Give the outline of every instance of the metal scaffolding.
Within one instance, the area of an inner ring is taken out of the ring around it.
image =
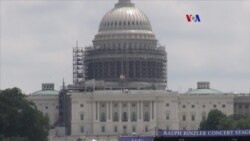
[[[76,85],[82,85],[84,82],[85,78],[84,73],[85,75],[84,59],[84,51],[83,47],[78,47],[78,42],[76,42],[76,47],[73,48],[73,84]]]
[[[141,82],[142,86],[144,82],[149,83],[153,85],[161,84],[165,83],[165,86],[167,86],[167,54],[164,46],[159,46],[159,47],[147,49],[128,49],[125,47],[121,49],[111,49],[97,48],[91,47],[85,48],[84,55],[85,77],[86,81],[92,79],[101,81],[110,82],[114,82],[119,83],[123,86],[131,82]]]

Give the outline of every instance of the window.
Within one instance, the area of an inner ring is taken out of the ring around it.
[[[206,120],[206,113],[202,113],[202,120]]]
[[[101,115],[101,119],[100,120],[101,122],[105,122],[106,120],[106,116],[104,112],[102,112]]]
[[[48,106],[46,106],[45,108],[47,111],[48,107]]]
[[[186,105],[182,105],[182,108],[186,108]]]
[[[183,130],[186,130],[186,127],[183,127]]]
[[[123,126],[123,134],[127,134],[127,126]]]
[[[101,107],[105,107],[105,104],[101,104]]]
[[[203,105],[203,109],[204,108],[207,106]]]
[[[183,121],[186,121],[186,115],[183,115],[182,117]]]
[[[133,102],[132,107],[136,107],[136,104],[134,103]]]
[[[132,116],[131,120],[132,122],[137,121],[136,113],[134,112],[132,112]]]
[[[136,127],[134,126],[132,126],[132,132],[136,132]]]
[[[169,103],[166,103],[166,107],[169,107]]]
[[[240,105],[237,107],[240,109],[243,107]]]
[[[80,128],[81,133],[84,133],[84,126],[81,126],[81,130]]]
[[[124,111],[122,121],[125,122],[127,121],[127,113],[125,112]]]
[[[222,108],[225,108],[226,107],[224,103],[222,106]]]
[[[248,109],[249,107],[249,105],[247,103],[245,106],[245,109]]]
[[[192,121],[195,121],[195,115],[192,115],[191,118]]]
[[[146,112],[144,114],[144,121],[149,121],[149,114],[150,113]]]
[[[216,108],[218,106],[215,104],[214,103],[213,108]]]
[[[145,132],[148,132],[148,126],[145,126]]]
[[[118,122],[118,114],[119,113],[115,112],[113,117],[113,121],[116,122]]]
[[[84,104],[80,104],[80,107],[84,107]]]
[[[193,108],[195,108],[195,105],[190,106]]]
[[[119,130],[117,130],[117,126],[114,126],[114,131],[115,133]]]
[[[114,104],[114,107],[117,107],[118,105],[119,104]]]
[[[80,120],[84,120],[84,114],[80,114]]]
[[[126,107],[128,105],[124,104],[123,103],[123,107]]]
[[[101,126],[101,132],[104,133],[105,133],[105,126]]]
[[[166,120],[167,120],[171,119],[169,117],[169,113],[166,113]]]

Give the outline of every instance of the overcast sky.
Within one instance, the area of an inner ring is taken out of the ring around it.
[[[250,90],[250,1],[244,0],[199,0],[192,1],[176,0],[133,0],[137,7],[143,11],[150,19],[154,33],[161,44],[166,46],[166,50],[168,53],[168,85],[169,89],[185,92],[189,88],[196,88],[196,81],[210,81],[212,88],[217,89],[223,92],[243,92],[248,93]],[[72,49],[75,45],[77,39],[80,46],[84,46],[91,45],[95,34],[97,33],[100,22],[105,13],[111,9],[118,0],[55,0],[46,1],[40,0],[26,0],[13,1],[1,0],[1,31],[1,62],[0,89],[10,88],[16,86],[20,88],[27,94],[41,89],[41,83],[48,82],[55,83],[57,90],[61,87],[63,77],[67,85],[72,83]],[[199,14],[202,23],[187,23],[185,14]]]

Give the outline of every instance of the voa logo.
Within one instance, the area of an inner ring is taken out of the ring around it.
[[[200,16],[197,14],[198,15],[187,14],[186,17],[188,22],[201,22]]]

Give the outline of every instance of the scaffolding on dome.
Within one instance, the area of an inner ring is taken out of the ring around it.
[[[103,81],[106,83],[117,83],[117,85],[110,86],[114,88],[118,88],[136,89],[139,87],[144,87],[148,89],[159,89],[156,85],[160,85],[161,89],[165,89],[167,82],[167,54],[164,46],[159,47],[138,49],[132,48],[123,47],[125,48],[114,48],[86,47],[83,54],[83,65],[82,65],[85,78],[82,79],[86,81],[92,80],[99,81]],[[133,86],[130,86],[129,83],[133,84],[137,84]]]
[[[85,70],[84,61],[84,51],[83,47],[78,47],[78,42],[76,42],[76,47],[73,48],[73,84],[76,85],[82,85],[84,82],[84,78],[85,78],[84,74]]]

